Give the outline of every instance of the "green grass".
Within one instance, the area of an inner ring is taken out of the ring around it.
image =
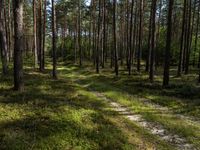
[[[87,89],[90,83],[83,79],[91,74],[91,73],[86,70],[79,68],[75,66],[59,67],[59,80],[52,80],[50,74],[50,66],[48,66],[46,72],[40,73],[32,69],[27,62],[25,72],[25,92],[21,93],[12,91],[12,70],[8,76],[0,78],[0,149],[11,150],[26,150],[31,149],[40,150],[46,150],[87,149],[131,149],[174,149],[172,145],[161,140],[157,136],[152,136],[149,132],[124,118],[115,112],[103,101]],[[85,82],[84,85],[79,82]]]
[[[199,120],[200,109],[199,92],[198,93],[199,86],[191,83],[194,83],[188,79],[189,82],[187,84],[184,80],[185,77],[180,78],[179,80],[183,80],[184,82],[179,83],[178,79],[172,80],[172,86],[164,90],[161,86],[161,82],[159,76],[156,79],[155,84],[150,84],[147,80],[147,75],[134,75],[130,77],[126,75],[121,74],[120,77],[116,77],[109,72],[112,72],[108,69],[102,71],[104,72],[100,75],[95,74],[91,72],[91,69],[83,69],[79,68],[74,70],[76,73],[77,83],[81,84],[89,89],[101,92],[105,95],[113,100],[131,108],[133,112],[141,114],[146,120],[153,122],[158,123],[164,126],[168,130],[173,133],[184,137],[191,143],[198,148],[200,148],[200,127],[199,123],[192,123],[187,120],[179,118],[174,114],[181,114],[192,117],[194,119]],[[162,105],[169,108],[170,112],[163,112],[158,109],[156,109],[150,105],[146,104],[139,100],[140,97],[148,98],[150,102]]]

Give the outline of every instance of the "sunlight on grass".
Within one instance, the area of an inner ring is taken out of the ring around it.
[[[7,77],[1,78],[0,83],[0,131],[0,147],[4,149],[96,149],[169,149],[173,149],[173,146],[161,140],[156,136],[152,135],[145,129],[140,127],[114,112],[110,106],[92,92],[93,90],[101,92],[111,99],[118,102],[123,105],[130,107],[133,113],[141,114],[146,120],[159,123],[171,132],[179,134],[185,137],[191,142],[199,147],[200,129],[199,124],[192,124],[180,118],[174,117],[174,113],[182,113],[188,115],[193,115],[199,118],[199,106],[195,100],[199,96],[193,95],[194,99],[191,101],[181,97],[181,93],[187,90],[189,95],[195,89],[194,85],[185,88],[181,85],[166,89],[160,90],[161,86],[160,84],[161,80],[160,76],[157,77],[155,84],[150,84],[147,80],[148,74],[137,74],[130,77],[125,73],[118,77],[114,76],[110,69],[106,69],[99,75],[89,66],[83,69],[73,65],[58,67],[59,80],[51,80],[51,65],[48,64],[44,73],[40,73],[36,70],[32,70],[26,66],[25,81],[26,88],[24,93],[10,92],[12,85],[12,73]],[[140,101],[141,97],[147,98],[149,102],[168,107],[173,112],[166,113]],[[174,79],[174,83],[178,79]]]

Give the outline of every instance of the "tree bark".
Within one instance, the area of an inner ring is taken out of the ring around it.
[[[144,1],[142,0],[140,0],[140,7],[139,12],[140,16],[139,27],[139,37],[138,41],[139,39],[138,43],[139,41],[138,45],[138,49],[137,64],[137,71],[140,72],[141,68],[140,69],[141,65],[140,67],[141,63],[141,57],[142,43],[143,29],[143,9],[144,5],[143,7]]]
[[[116,21],[116,14],[117,4],[116,0],[113,0],[113,41],[114,49],[115,63],[115,73],[117,77],[119,73],[118,72],[118,57],[117,42],[117,36]]]
[[[2,73],[3,75],[7,75],[8,71],[8,48],[7,43],[6,32],[4,26],[4,10],[5,4],[3,0],[0,0],[0,49],[1,53],[2,69]]]
[[[152,83],[154,80],[155,63],[155,35],[156,31],[155,33],[156,29],[155,19],[156,15],[156,6],[157,0],[153,0],[152,3],[152,9],[151,7],[152,11],[152,17],[151,22],[152,22],[151,37],[151,41],[150,56],[150,69],[149,78]]]
[[[79,65],[82,66],[82,53],[81,38],[81,34],[82,36],[81,31],[81,0],[79,0],[78,3],[78,42],[79,56]]]
[[[23,51],[23,0],[13,0],[13,6],[14,24],[14,33],[15,37],[14,44],[14,90],[16,90],[22,92],[24,90],[23,71],[23,59],[22,55]]]
[[[168,11],[167,26],[167,37],[166,42],[165,57],[164,73],[163,82],[163,86],[165,87],[169,85],[169,77],[170,61],[170,57],[171,45],[172,25],[172,18],[173,6],[174,0],[169,0],[168,7]]]
[[[44,69],[45,71],[45,48],[46,34],[46,8],[47,4],[46,0],[44,0],[44,6],[43,10],[44,8],[43,13],[43,38],[42,43],[43,41],[42,50],[42,57],[41,55],[42,59],[42,66],[41,66],[43,71]]]
[[[56,36],[57,38],[56,31],[56,22],[55,7],[54,0],[52,0],[52,43],[53,57],[53,69],[52,76],[53,74],[53,79],[57,79],[57,74],[56,69],[57,65],[56,52]]]
[[[36,11],[36,0],[33,0],[33,20],[34,24],[33,29],[34,43],[34,67],[36,68],[38,64],[38,56],[37,41],[37,26]]]
[[[184,39],[185,31],[185,24],[186,18],[185,20],[186,16],[186,0],[184,0],[184,4],[183,15],[182,26],[182,30],[180,42],[181,42],[180,48],[179,61],[178,69],[177,76],[181,76],[182,69],[183,65],[183,59],[184,47],[185,37]]]

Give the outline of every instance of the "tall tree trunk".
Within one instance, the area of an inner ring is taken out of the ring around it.
[[[4,2],[3,1],[4,5],[4,9],[3,7],[4,11],[4,16],[3,14],[4,18],[3,16],[4,20],[4,25],[6,36],[6,42],[7,44],[6,43],[7,47],[7,60],[8,62],[10,58],[9,57],[9,48],[10,50],[9,45],[9,31],[8,20],[7,16],[8,17],[6,5],[6,1],[4,0],[3,0]]]
[[[116,27],[117,29],[116,24],[116,16],[117,10],[116,12],[117,8],[117,4],[116,0],[113,0],[113,40],[114,44],[113,42],[114,47],[114,51],[115,61],[115,73],[117,77],[118,75],[118,57],[117,42],[117,31]]]
[[[194,67],[195,63],[195,60],[196,54],[195,54],[197,50],[198,38],[199,31],[199,27],[200,15],[199,16],[200,10],[200,0],[198,3],[198,8],[197,15],[198,13],[197,18],[196,31],[195,37],[195,41],[194,52],[193,65]],[[199,54],[199,61],[200,59],[200,52]],[[198,62],[198,66],[199,68],[199,64]]]
[[[129,63],[129,54],[130,56],[129,51],[129,33],[130,35],[129,30],[129,21],[130,17],[129,6],[129,0],[126,0],[126,55],[127,69],[130,70]]]
[[[198,3],[197,19],[196,27],[195,38],[195,44],[194,48],[193,61],[193,68],[195,66],[196,58],[197,47],[198,41],[199,28],[200,14],[199,16],[200,8],[200,0]]]
[[[140,67],[141,63],[141,57],[142,43],[143,29],[143,9],[144,5],[143,7],[144,1],[142,0],[140,0],[140,7],[139,12],[140,16],[139,14],[140,18],[139,25],[139,34],[138,49],[137,64],[137,71],[139,71],[140,73],[141,67],[140,69],[141,65]]]
[[[56,37],[57,39],[56,30],[56,22],[55,7],[54,0],[52,0],[52,43],[53,57],[53,71],[52,76],[53,74],[53,79],[57,79],[57,75],[56,68],[57,64],[56,55],[56,39],[57,41]]]
[[[133,52],[132,47],[133,43],[132,39],[133,35],[132,36],[133,30],[133,22],[134,10],[133,12],[134,6],[134,0],[132,0],[131,7],[131,15],[130,26],[129,41],[129,61],[128,59],[129,62],[128,63],[129,75],[131,75],[131,68],[132,64]]]
[[[183,63],[183,58],[184,60],[183,55],[184,51],[184,47],[185,37],[184,39],[185,31],[185,26],[186,18],[185,20],[186,16],[186,0],[184,0],[184,4],[183,15],[182,26],[182,30],[180,42],[181,42],[180,48],[179,61],[178,69],[177,76],[180,76],[182,71]]]
[[[6,32],[4,26],[4,9],[5,5],[4,0],[0,0],[0,47],[1,55],[2,67],[2,71],[3,75],[7,75],[8,71],[8,48],[7,43]]]
[[[99,73],[99,55],[100,47],[101,41],[100,43],[101,39],[100,35],[101,25],[101,0],[99,0],[99,7],[98,22],[98,28],[97,39],[96,54],[96,72]]]
[[[163,82],[163,86],[165,87],[169,85],[169,77],[170,61],[170,57],[171,45],[172,25],[172,18],[173,6],[174,0],[169,0],[168,7],[168,11],[167,26],[167,37],[166,42],[165,57],[164,73]]]
[[[152,26],[152,7],[151,9],[149,23],[148,40],[147,47],[148,45],[147,50],[146,64],[145,71],[148,72],[150,67],[149,68],[151,53],[151,40]],[[153,2],[152,0],[152,4],[153,6]]]
[[[35,69],[37,67],[38,63],[38,57],[37,42],[37,26],[36,11],[36,0],[33,0],[33,19],[34,25],[33,29],[34,41],[34,63]]]
[[[42,0],[39,0],[38,16],[38,26],[39,24],[38,29],[38,35],[39,33],[38,38],[39,38],[38,41],[38,45],[39,47],[38,46],[39,52],[39,62],[40,66],[39,64],[39,69],[41,72],[44,71],[43,58],[42,41],[43,37],[42,26]]]
[[[14,49],[14,90],[21,91],[25,90],[24,89],[23,74],[23,59],[22,55],[23,51],[23,0],[13,0],[13,6],[14,24],[14,32],[15,36]]]
[[[187,33],[187,41],[186,54],[185,69],[185,74],[188,74],[189,70],[189,64],[190,58],[191,44],[190,45],[191,37],[191,15],[192,11],[191,13],[192,9],[192,2],[193,1],[189,0],[189,8],[188,12],[189,10],[188,14],[188,18]]]
[[[44,0],[44,6],[43,10],[44,8],[43,13],[43,38],[42,42],[43,40],[42,51],[42,57],[41,55],[42,59],[42,68],[44,71],[45,67],[45,47],[46,33],[46,7],[47,3],[46,0]]]
[[[78,42],[79,56],[79,65],[82,66],[82,53],[81,38],[81,34],[82,36],[81,31],[81,0],[79,0],[78,3]]]
[[[152,22],[151,37],[151,41],[150,56],[150,69],[149,78],[152,83],[154,81],[154,77],[155,63],[155,35],[156,31],[155,33],[156,29],[155,30],[156,26],[155,22],[156,12],[156,6],[157,0],[153,0],[152,3],[152,9],[151,7],[152,11],[152,15],[151,18],[152,16],[151,22]]]
[[[104,68],[105,64],[105,58],[106,44],[106,0],[103,0],[103,45],[102,49],[103,47],[102,58],[102,68]]]
[[[12,49],[12,39],[13,41],[12,35],[11,22],[12,22],[11,17],[11,2],[12,1],[8,0],[8,31],[9,35],[8,36],[9,42],[8,47],[9,57],[9,61],[11,61],[12,57],[13,50]]]

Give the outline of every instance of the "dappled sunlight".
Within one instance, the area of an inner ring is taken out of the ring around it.
[[[0,109],[1,113],[0,118],[0,128],[4,130],[0,135],[0,141],[5,146],[9,141],[14,143],[8,146],[12,148],[17,143],[26,149],[31,147],[37,149],[41,149],[47,146],[60,148],[69,146],[75,148],[79,147],[86,148],[102,147],[107,148],[116,147],[123,147],[123,145],[130,147],[138,147],[139,143],[144,142],[142,139],[146,131],[140,131],[134,138],[126,133],[126,130],[133,130],[130,132],[136,132],[132,129],[119,128],[120,125],[113,124],[114,119],[134,115],[140,115],[150,122],[155,122],[161,125],[175,134],[179,134],[194,144],[198,145],[199,134],[200,130],[199,125],[188,121],[187,119],[174,115],[174,113],[189,115],[199,116],[199,105],[198,95],[194,91],[198,88],[194,85],[185,87],[183,84],[172,86],[166,89],[162,89],[159,79],[153,84],[148,82],[146,75],[139,75],[128,77],[124,75],[116,77],[110,73],[108,68],[107,73],[97,74],[90,70],[92,68],[81,68],[72,65],[65,67],[58,67],[59,76],[59,80],[52,80],[50,74],[51,71],[47,69],[45,72],[41,73],[27,69],[25,76],[25,83],[26,87],[25,92],[21,93],[15,92],[10,93],[11,84],[10,77],[6,77],[5,80],[1,80],[1,84]],[[123,105],[123,109],[130,109],[130,113],[123,111],[113,111],[112,107],[94,94],[93,91],[101,92],[107,97]],[[186,99],[187,95],[193,93],[194,100]],[[146,143],[149,148],[152,143],[150,141],[155,139],[150,138]],[[159,104],[169,107],[169,109],[159,108]],[[126,140],[128,135],[132,142]],[[182,93],[186,96],[182,99]],[[29,143],[26,146],[22,143]],[[153,143],[152,147],[156,146]],[[23,142],[19,141],[20,138]],[[54,145],[50,143],[55,143]]]
[[[62,72],[63,77],[58,80],[50,80],[48,71],[42,74],[35,71],[33,72],[29,70],[27,74],[25,74],[26,82],[26,88],[25,92],[21,93],[16,92],[10,93],[10,90],[5,90],[7,86],[7,81],[3,81],[6,85],[2,85],[0,101],[0,109],[1,113],[0,118],[0,128],[2,132],[0,134],[0,147],[7,149],[17,148],[22,149],[42,149],[46,147],[57,148],[74,148],[81,147],[85,149],[91,149],[99,147],[107,149],[115,147],[117,148],[125,146],[131,147],[135,147],[134,145],[129,143],[126,139],[126,135],[124,135],[123,131],[111,122],[109,118],[105,119],[104,114],[111,116],[110,111],[106,104],[89,92],[85,91],[84,87],[77,84],[72,84],[73,80],[78,76],[76,74],[71,76],[71,70],[62,69],[63,73]],[[78,78],[80,80],[84,80],[87,76],[83,75]]]

